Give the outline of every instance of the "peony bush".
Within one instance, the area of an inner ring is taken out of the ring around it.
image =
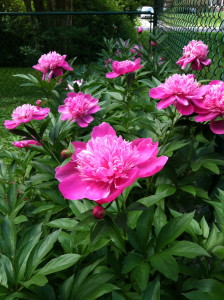
[[[223,113],[224,85],[221,80],[198,81],[197,76],[201,69],[211,64],[208,47],[201,41],[192,41],[183,48],[183,57],[176,62],[181,67],[172,67],[159,46],[165,37],[156,31],[150,35],[148,45],[141,44],[142,28],[136,28],[136,41],[117,39],[105,39],[97,63],[79,67],[70,59],[54,51],[42,55],[34,67],[37,71],[36,76],[17,74],[38,92],[36,102],[19,106],[12,111],[12,120],[5,120],[4,125],[15,151],[0,150],[0,217],[1,221],[0,258],[0,299],[119,300],[190,299],[219,300],[224,296],[223,277],[224,234],[223,147],[224,117]]]

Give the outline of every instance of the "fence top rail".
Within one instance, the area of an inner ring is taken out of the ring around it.
[[[73,12],[67,11],[69,12],[62,11],[64,12],[57,11],[53,11],[55,12],[0,12],[0,15],[21,15],[19,16],[26,15],[110,15],[119,15],[128,14],[132,15],[136,14],[137,15],[144,14],[153,15],[153,13],[145,11],[144,12],[140,11],[91,11],[77,12]]]

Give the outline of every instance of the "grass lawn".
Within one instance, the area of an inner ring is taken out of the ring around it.
[[[9,68],[4,67],[6,68],[0,68],[0,79],[1,77],[0,86],[0,97],[8,98],[15,97],[27,97],[27,98],[31,97],[31,98],[35,97],[34,92],[34,88],[32,87],[20,87],[20,84],[25,83],[25,80],[17,77],[12,76],[18,74],[31,74],[35,76],[41,76],[40,72],[38,72],[31,68],[15,68],[7,67]]]

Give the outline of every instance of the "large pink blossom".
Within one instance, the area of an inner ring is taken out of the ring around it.
[[[35,140],[24,140],[20,141],[17,141],[12,143],[14,146],[19,148],[30,147],[33,145],[42,146],[42,144]]]
[[[209,121],[210,119],[210,128],[214,133],[219,134],[224,134],[224,82],[222,81],[215,80],[209,83],[209,89],[205,95],[203,101],[196,101],[195,104],[195,112],[199,114],[196,116],[195,120],[199,122]]]
[[[64,105],[59,106],[58,111],[58,112],[62,113],[61,118],[62,121],[69,119],[73,122],[77,122],[80,127],[87,127],[89,123],[93,121],[94,118],[90,115],[100,110],[100,106],[96,104],[98,104],[98,99],[94,98],[89,94],[84,94],[81,92],[77,93],[73,92],[71,92],[66,95],[68,96],[64,101]]]
[[[119,62],[120,61],[113,61],[112,66],[113,71],[106,74],[106,77],[109,78],[113,78],[126,74],[126,73],[133,72],[143,67],[140,64],[140,58],[137,58],[135,61],[127,60]]]
[[[56,168],[56,177],[60,182],[59,189],[65,198],[72,200],[76,200],[85,198],[96,201],[97,203],[101,204],[113,201],[123,192],[125,188],[131,185],[136,179],[151,176],[161,170],[169,159],[165,156],[157,157],[158,153],[158,143],[153,143],[152,138],[140,138],[130,142],[124,140],[121,136],[117,137],[113,128],[107,123],[103,123],[98,126],[94,127],[91,134],[91,138],[87,143],[81,142],[72,142],[76,150],[72,157],[71,161],[64,166]]]
[[[152,88],[149,92],[149,97],[157,99],[162,99],[157,106],[158,109],[163,109],[173,104],[181,115],[191,115],[194,111],[194,101],[202,99],[207,90],[207,86],[200,86],[195,79],[195,77],[193,74],[185,75],[173,74],[175,75],[170,76],[166,81],[155,88]]]
[[[203,43],[202,41],[199,41],[191,40],[188,45],[183,47],[183,55],[176,63],[181,66],[182,69],[185,69],[188,64],[191,64],[191,68],[194,70],[200,70],[204,68],[205,66],[209,66],[211,64],[211,60],[207,59],[208,51],[208,46]]]
[[[33,68],[43,73],[42,80],[50,79],[63,75],[63,69],[66,70],[72,71],[74,69],[64,60],[66,59],[66,55],[61,55],[54,51],[47,54],[42,55],[38,61],[38,64],[33,66]]]
[[[24,104],[24,105],[18,107],[13,111],[12,116],[12,121],[8,120],[7,119],[4,123],[4,126],[8,129],[13,129],[23,123],[27,123],[31,121],[32,119],[37,120],[41,120],[47,117],[48,114],[50,110],[50,108],[43,108],[36,106],[28,104]]]

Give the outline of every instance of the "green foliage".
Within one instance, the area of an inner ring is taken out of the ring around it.
[[[41,143],[42,147],[37,146],[11,151],[11,147],[0,151],[0,300],[10,299],[89,300],[155,300],[196,299],[221,300],[223,295],[224,222],[223,151],[223,138],[209,134],[207,124],[198,124],[190,117],[180,116],[172,106],[164,110],[157,110],[155,101],[149,98],[148,93],[149,89],[157,86],[176,70],[170,67],[169,62],[158,64],[161,52],[144,46],[136,36],[134,41],[130,39],[104,39],[104,44],[97,63],[74,68],[74,72],[44,82],[37,74],[18,74],[13,77],[19,79],[26,85],[38,92],[38,98],[42,100],[42,105],[51,108],[51,112],[45,120],[33,120],[10,131],[9,141],[14,134],[18,139],[24,138],[35,139]],[[64,199],[58,188],[58,182],[55,178],[55,167],[66,164],[75,158],[76,150],[73,141],[85,142],[89,140],[91,129],[103,122],[109,122],[119,135],[130,141],[140,138],[152,138],[153,142],[159,141],[159,156],[165,155],[169,158],[165,167],[153,176],[139,179],[123,191],[115,201],[103,204],[107,214],[101,219],[94,218],[92,211],[96,203],[87,199],[76,200],[72,201]],[[100,111],[94,115],[94,121],[85,128],[79,127],[76,122],[62,121],[57,111],[58,106],[62,104],[70,88],[76,92],[88,93],[99,99]],[[112,79],[106,79],[105,74],[111,71],[111,63],[104,61],[110,59],[121,61],[141,55],[142,68],[134,73]],[[74,156],[63,160],[60,153],[64,149],[70,149]],[[157,31],[149,37],[159,42],[164,39]],[[139,47],[139,52],[130,52],[137,43]],[[73,82],[78,79],[83,79],[82,86]]]

